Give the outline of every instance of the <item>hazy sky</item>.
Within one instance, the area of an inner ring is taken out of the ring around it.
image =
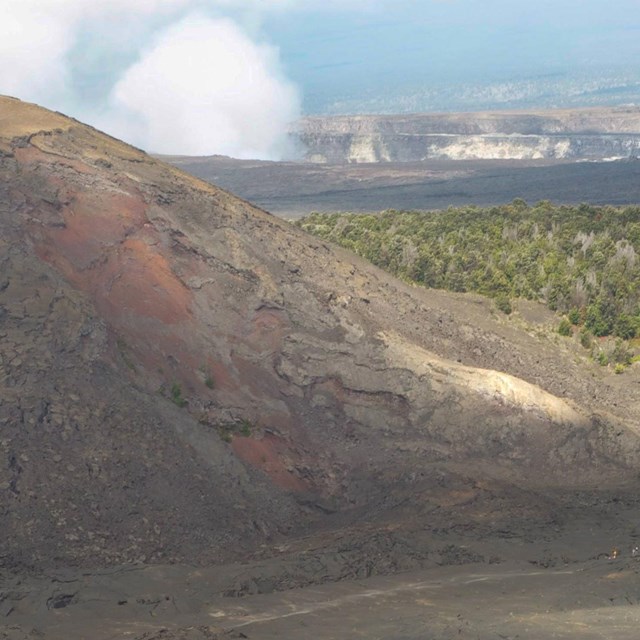
[[[75,0],[0,0],[0,91],[64,111],[148,149],[165,152],[220,153],[244,157],[277,157],[286,152],[286,127],[303,112],[446,110],[632,102],[640,97],[640,0]]]

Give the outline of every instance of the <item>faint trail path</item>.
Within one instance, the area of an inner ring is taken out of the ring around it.
[[[226,627],[236,629],[258,623],[263,623],[298,616],[302,616],[345,606],[372,599],[387,599],[399,594],[416,592],[424,590],[437,590],[447,587],[468,585],[474,583],[498,581],[508,579],[520,579],[541,576],[548,578],[553,576],[574,574],[578,570],[567,570],[549,571],[531,570],[494,573],[469,574],[465,576],[456,576],[448,578],[414,582],[406,582],[389,588],[367,589],[354,593],[345,592],[343,596],[324,600],[322,591],[317,588],[311,588],[296,592],[292,592],[290,596],[279,594],[281,600],[266,610],[258,613],[249,612],[250,607],[235,607],[228,613],[222,610],[213,611],[208,614]],[[344,588],[344,585],[337,584],[334,588]],[[255,601],[250,604],[256,606]]]

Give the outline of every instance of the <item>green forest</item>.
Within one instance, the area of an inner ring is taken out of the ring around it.
[[[315,235],[343,246],[403,279],[429,287],[461,292],[475,292],[495,298],[499,308],[510,314],[512,300],[518,298],[540,301],[564,316],[559,326],[559,332],[569,336],[579,325],[584,346],[592,336],[614,336],[626,340],[634,338],[640,331],[640,207],[580,206],[560,206],[544,201],[532,206],[519,199],[508,205],[486,208],[470,206],[431,212],[389,211],[374,215],[345,213],[313,214],[295,223]]]

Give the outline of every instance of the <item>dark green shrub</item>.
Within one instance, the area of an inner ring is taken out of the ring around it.
[[[570,310],[568,314],[568,318],[569,322],[573,325],[579,325],[581,322],[581,317],[580,310],[575,307]]]
[[[248,420],[244,419],[240,421],[239,429],[239,433],[244,437],[248,437],[250,436],[252,431],[252,426],[251,424]]]
[[[501,295],[496,296],[495,301],[496,307],[501,311],[507,315],[511,314],[513,310],[511,302],[508,296],[504,294],[499,294]]]
[[[611,354],[611,361],[620,364],[624,365],[628,365],[632,363],[632,359],[633,355],[625,342],[621,339],[617,339],[615,345],[614,349]]]
[[[611,335],[616,321],[617,313],[615,302],[611,299],[606,297],[600,297],[586,308],[585,325],[595,336],[601,337]]]
[[[625,340],[629,340],[635,337],[637,332],[637,322],[635,318],[626,314],[622,314],[617,319],[614,326],[614,333],[616,336]]]
[[[558,333],[563,336],[572,336],[572,325],[570,321],[565,318],[563,318],[560,323],[558,327]]]
[[[586,349],[590,349],[592,345],[592,337],[591,333],[587,330],[583,329],[580,334],[580,342],[582,346]]]
[[[180,385],[176,382],[174,382],[171,388],[171,394],[170,398],[174,404],[181,408],[185,407],[187,404],[187,400],[183,398],[181,389]]]

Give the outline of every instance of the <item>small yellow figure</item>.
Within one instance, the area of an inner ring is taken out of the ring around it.
[[[610,559],[614,560],[618,557],[619,553],[619,551],[617,547],[613,547],[610,555]]]

